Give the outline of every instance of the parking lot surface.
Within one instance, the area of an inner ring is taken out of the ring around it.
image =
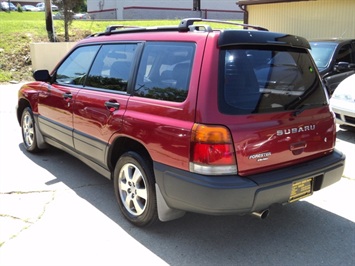
[[[102,266],[109,265],[355,265],[355,129],[338,128],[336,147],[347,155],[347,161],[345,171],[341,181],[299,202],[285,206],[273,206],[270,215],[266,220],[259,220],[250,216],[209,216],[189,213],[180,219],[146,228],[137,228],[128,223],[120,213],[115,198],[111,182],[92,170],[75,158],[57,149],[51,148],[39,154],[29,154],[23,149],[20,128],[16,120],[15,111],[17,94],[20,84],[0,85],[0,259],[1,266],[20,265],[62,265],[98,265]]]

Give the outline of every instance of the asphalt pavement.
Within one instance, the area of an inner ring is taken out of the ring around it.
[[[209,216],[189,213],[180,219],[165,223],[161,223],[149,228],[137,228],[126,221],[119,211],[113,191],[112,183],[73,157],[59,150],[51,148],[39,154],[29,154],[23,149],[20,127],[16,120],[15,109],[19,84],[0,85],[0,262],[1,266],[19,265],[23,266],[32,265],[40,266],[65,265],[95,265],[99,266],[116,265],[355,265],[355,129],[338,128],[336,147],[346,154],[347,160],[345,171],[341,181],[301,201],[285,206],[273,206],[269,217],[263,221],[250,216]]]

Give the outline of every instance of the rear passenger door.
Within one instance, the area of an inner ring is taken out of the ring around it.
[[[86,78],[85,86],[77,95],[75,104],[76,106],[74,114],[74,145],[76,150],[92,160],[105,167],[105,151],[112,135],[116,132],[120,131],[122,124],[122,119],[125,112],[128,99],[130,97],[127,90],[130,83],[132,70],[138,45],[135,43],[118,43],[112,44],[102,45]]]
[[[197,49],[197,43],[180,41],[159,41],[145,42],[137,71],[132,95],[129,99],[128,107],[125,114],[125,134],[129,136],[134,136],[134,139],[145,145],[149,151],[149,154],[155,162],[164,162],[164,164],[176,167],[188,169],[188,163],[190,143],[190,133],[193,126],[195,116],[196,98],[201,62],[203,53],[203,49]],[[205,40],[203,36],[200,38],[203,47]],[[199,54],[198,61],[195,54]]]

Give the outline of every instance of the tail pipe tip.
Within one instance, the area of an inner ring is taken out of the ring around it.
[[[267,209],[264,210],[259,212],[252,212],[251,215],[258,218],[264,220],[262,219],[266,219],[269,215],[270,211]]]

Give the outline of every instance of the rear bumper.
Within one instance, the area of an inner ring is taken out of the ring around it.
[[[261,174],[246,177],[236,176],[205,176],[184,171],[161,164],[155,163],[154,168],[157,185],[165,202],[169,208],[184,211],[216,215],[225,214],[245,214],[266,209],[271,205],[277,203],[283,204],[288,202],[291,194],[292,187],[292,183],[296,181],[300,181],[304,179],[313,178],[313,185],[315,192],[340,180],[345,166],[345,156],[340,152],[336,150],[334,152],[321,158],[293,166]]]

